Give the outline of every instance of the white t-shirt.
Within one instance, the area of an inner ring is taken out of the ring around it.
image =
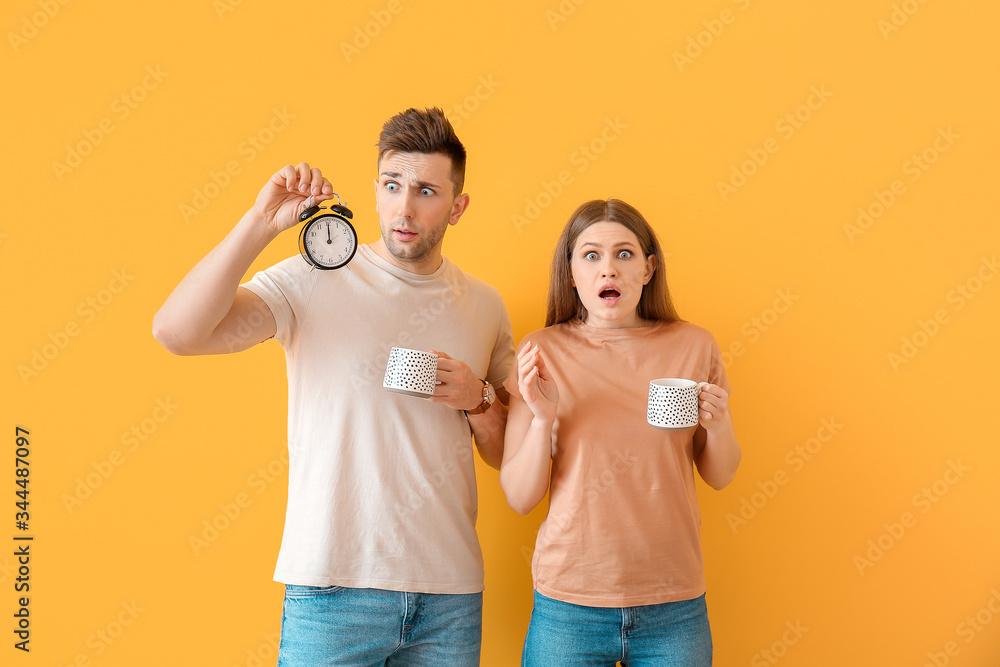
[[[261,297],[275,316],[276,338],[285,349],[288,378],[289,489],[284,532],[274,578],[282,583],[322,586],[332,585],[433,593],[471,593],[483,590],[483,560],[475,528],[478,503],[470,426],[463,412],[420,398],[387,392],[381,385],[391,346],[440,351],[469,365],[474,374],[498,386],[506,379],[514,355],[510,320],[498,290],[464,273],[446,258],[435,274],[419,275],[394,267],[363,244],[349,266],[335,271],[312,270],[300,256],[291,257],[254,276],[244,287]]]

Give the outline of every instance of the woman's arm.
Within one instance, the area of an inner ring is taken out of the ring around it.
[[[517,355],[518,388],[522,398],[511,396],[504,440],[505,444],[500,474],[500,482],[510,507],[521,514],[526,514],[539,504],[548,491],[550,475],[552,433],[558,401],[558,389],[546,366],[540,349],[529,341]]]
[[[724,488],[733,480],[741,459],[741,450],[736,438],[728,405],[728,395],[725,390],[715,384],[705,384],[699,393],[699,415],[700,425],[697,429],[694,438],[694,459],[698,472],[704,481],[717,490]]]

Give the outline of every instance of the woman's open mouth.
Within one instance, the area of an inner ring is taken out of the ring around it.
[[[618,298],[620,298],[621,294],[619,291],[613,288],[608,288],[601,291],[599,295],[601,299],[607,303],[611,304],[617,301]]]

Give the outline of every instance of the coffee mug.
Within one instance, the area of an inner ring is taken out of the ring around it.
[[[423,351],[397,347],[391,347],[388,362],[382,385],[387,391],[413,396],[425,398],[433,394],[435,388],[438,358],[436,354]]]
[[[701,387],[708,383],[678,378],[661,378],[650,381],[647,406],[647,422],[656,428],[668,430],[690,429],[698,424],[698,395]]]

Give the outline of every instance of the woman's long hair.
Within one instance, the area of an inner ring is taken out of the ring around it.
[[[571,258],[580,234],[591,225],[600,222],[617,222],[633,232],[637,238],[645,258],[655,254],[657,261],[655,269],[650,280],[643,288],[637,309],[638,316],[645,320],[671,322],[680,320],[671,299],[665,277],[663,252],[656,233],[637,209],[618,199],[588,201],[578,207],[570,217],[558,241],[552,262],[548,300],[546,326],[551,326],[577,317],[586,322],[587,312],[572,282]]]

